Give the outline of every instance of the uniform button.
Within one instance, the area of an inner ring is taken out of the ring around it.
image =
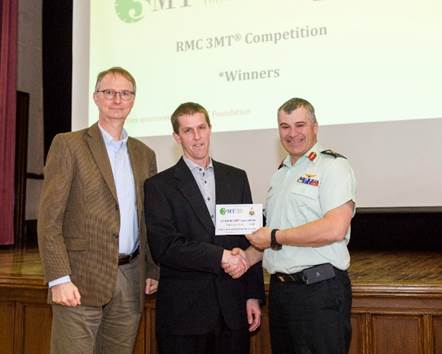
[[[119,210],[119,205],[117,204],[116,203],[115,207],[118,212]]]
[[[116,240],[117,239],[119,238],[119,235],[116,233],[114,233],[113,236]]]

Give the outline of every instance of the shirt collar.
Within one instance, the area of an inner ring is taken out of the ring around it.
[[[209,158],[209,162],[207,168],[204,169],[204,168],[197,164],[195,162],[183,155],[183,159],[186,164],[191,171],[203,169],[206,170],[212,168],[213,168],[213,164],[211,158]]]
[[[122,146],[127,144],[128,136],[128,135],[127,131],[123,128],[120,140],[116,140],[103,128],[102,128],[99,123],[98,126],[102,134],[106,146],[112,147],[116,151],[120,149]]]
[[[319,143],[318,142],[302,156],[301,155],[300,160],[307,160],[315,164],[318,160],[319,155],[320,157],[320,152],[323,150]],[[283,165],[290,168],[292,166],[291,162],[291,158],[290,155],[286,155],[288,156],[283,160]]]

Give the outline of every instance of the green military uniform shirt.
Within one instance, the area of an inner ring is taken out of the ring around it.
[[[353,171],[347,159],[329,150],[325,151],[316,143],[305,155],[300,157],[293,166],[289,155],[283,162],[281,168],[276,171],[272,177],[266,200],[266,213],[267,225],[271,228],[284,229],[299,226],[320,219],[329,211],[342,205],[351,200],[355,202],[355,190],[356,184]],[[350,237],[350,227],[343,240],[328,245],[317,247],[301,247],[284,245],[281,250],[266,249],[264,253],[263,266],[271,274],[276,272],[289,273],[295,273],[312,266],[324,263],[330,263],[337,268],[343,270],[347,269],[351,261],[347,247]]]

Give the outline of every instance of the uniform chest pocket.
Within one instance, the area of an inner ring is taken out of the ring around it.
[[[296,182],[291,186],[290,191],[290,197],[296,205],[301,206],[306,206],[312,208],[316,208],[319,204],[319,193],[318,186],[314,186]]]

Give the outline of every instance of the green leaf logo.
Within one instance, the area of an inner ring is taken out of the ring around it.
[[[225,208],[220,208],[219,212],[220,212],[221,215],[225,215],[226,211]]]
[[[143,6],[140,0],[115,0],[115,9],[118,16],[121,20],[127,23],[134,23],[140,20],[144,17],[143,10]]]

